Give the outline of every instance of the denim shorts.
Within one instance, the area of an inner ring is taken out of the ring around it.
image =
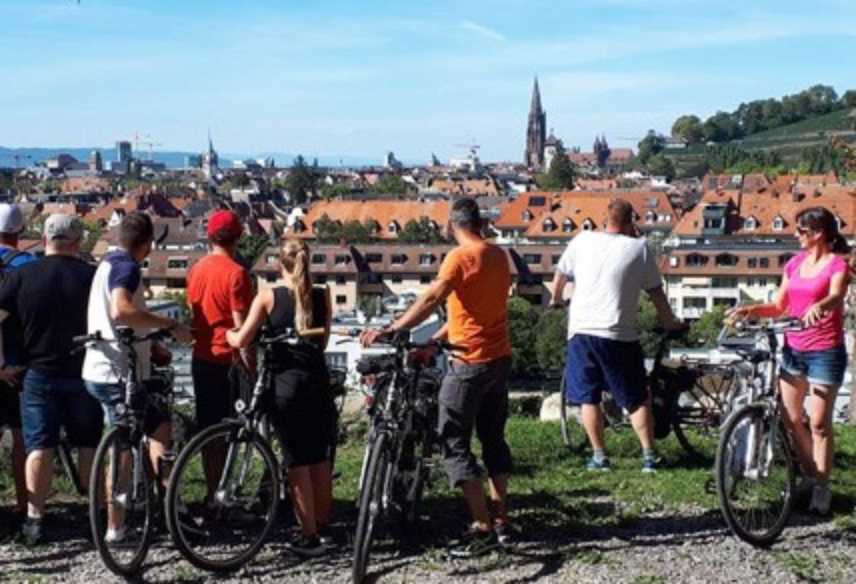
[[[124,402],[125,392],[125,384],[96,383],[87,381],[85,385],[87,392],[101,404],[109,426],[114,426],[118,418],[116,406]],[[162,423],[169,422],[168,414],[155,407],[150,403],[146,409],[144,420],[144,431],[149,435],[153,434]]]
[[[841,345],[830,349],[815,351],[798,351],[787,346],[784,347],[782,352],[781,367],[783,371],[792,376],[806,378],[809,383],[832,386],[840,386],[843,382],[847,364],[847,355],[845,346]]]
[[[56,378],[38,370],[29,369],[23,380],[23,391],[20,396],[23,435],[27,452],[55,448],[59,443],[60,428],[64,426],[70,444],[75,447],[96,448],[100,439],[103,427],[103,418],[98,402],[87,393],[84,383],[81,379]]]

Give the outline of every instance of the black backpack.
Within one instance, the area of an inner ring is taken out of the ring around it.
[[[18,257],[24,255],[23,251],[11,249],[8,253],[0,257],[0,283],[2,283],[8,275],[13,261]]]

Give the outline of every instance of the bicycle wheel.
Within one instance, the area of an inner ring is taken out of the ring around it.
[[[370,551],[378,520],[384,512],[383,505],[383,495],[392,453],[388,443],[389,437],[384,433],[379,433],[376,437],[370,450],[365,476],[360,495],[359,512],[354,541],[354,557],[352,575],[354,584],[361,584],[365,577],[369,561]]]
[[[239,422],[227,421],[200,432],[186,446],[179,455],[169,481],[166,498],[167,524],[175,544],[184,557],[196,567],[213,572],[228,572],[238,569],[250,561],[262,547],[275,522],[280,498],[279,467],[267,442],[254,432],[246,432]],[[204,452],[207,453],[209,472],[218,483],[212,499],[208,495]]]
[[[155,488],[147,449],[143,441],[132,442],[129,436],[130,430],[123,426],[117,426],[108,431],[99,444],[90,477],[89,516],[94,543],[106,567],[114,573],[127,578],[138,574],[153,539],[156,501]],[[111,541],[107,541],[108,527],[112,527]]]
[[[780,535],[789,517],[793,503],[795,468],[789,444],[779,423],[771,417],[764,405],[755,404],[746,406],[733,414],[722,431],[716,458],[716,478],[721,510],[728,525],[739,538],[755,546],[768,546]]]

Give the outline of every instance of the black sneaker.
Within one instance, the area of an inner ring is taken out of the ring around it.
[[[500,544],[496,534],[493,530],[486,532],[474,529],[472,529],[465,534],[460,540],[454,543],[449,551],[450,557],[457,558],[466,559],[479,557],[487,554],[499,548]]]
[[[301,557],[308,558],[319,557],[325,554],[327,550],[317,535],[309,537],[302,534],[285,544],[286,549],[296,555]]]
[[[318,529],[318,537],[321,543],[326,549],[331,550],[337,548],[337,544],[335,538],[331,529],[329,526],[325,526]]]
[[[494,526],[494,532],[500,545],[503,546],[509,546],[519,542],[520,541],[521,533],[517,527],[508,523],[496,523]]]
[[[28,546],[37,546],[43,542],[42,519],[28,518],[22,523],[20,534],[23,543]]]

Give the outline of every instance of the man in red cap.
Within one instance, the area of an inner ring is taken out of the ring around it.
[[[242,325],[251,304],[253,295],[250,278],[247,272],[235,259],[237,245],[243,231],[239,218],[232,211],[220,210],[209,217],[207,229],[211,252],[190,270],[187,280],[187,300],[192,311],[194,340],[192,367],[197,422],[200,430],[211,426],[234,414],[233,405],[236,398],[230,382],[230,368],[238,356],[226,341],[226,332]],[[208,503],[214,505],[213,498],[225,460],[225,448],[213,447],[203,451],[204,470],[208,489]]]

